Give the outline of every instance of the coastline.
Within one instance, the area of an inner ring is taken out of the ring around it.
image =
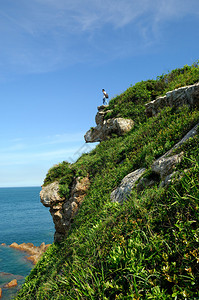
[[[8,247],[24,252],[28,254],[30,254],[30,256],[27,256],[26,259],[30,261],[34,264],[36,264],[51,244],[49,244],[45,245],[44,241],[40,246],[34,246],[34,244],[32,243],[26,243],[18,244],[15,242],[14,241],[11,245],[7,245],[4,243],[1,244],[1,246]]]
[[[35,247],[33,243],[26,243],[18,244],[15,242],[10,245],[7,245],[3,242],[0,246],[7,248],[11,248],[21,252],[21,253],[28,254],[28,256],[25,256],[25,259],[30,262],[31,262],[32,265],[35,265],[39,260],[43,254],[48,248],[51,244],[50,244],[45,245],[44,241],[40,246],[36,246]],[[5,272],[0,272],[1,283],[0,286],[0,299],[3,299],[2,300],[7,298],[7,293],[11,295],[15,295],[20,288],[25,278],[24,276],[14,274]],[[5,293],[6,290],[6,295]]]
[[[46,244],[52,244],[54,233],[54,225],[52,220],[49,215],[49,212],[41,204],[39,194],[42,187],[2,187],[0,190],[0,208],[2,217],[0,220],[1,235],[0,248],[0,287],[2,290],[2,296],[1,300],[8,300],[13,299],[23,284],[26,278],[30,273],[36,263],[43,253],[42,251],[42,241]],[[16,242],[15,246],[20,245],[24,243],[31,245],[32,250],[25,248],[15,247],[10,247],[14,242]],[[17,286],[6,288],[5,285],[13,281],[15,278],[17,281]],[[45,250],[44,244],[43,246],[44,250]]]

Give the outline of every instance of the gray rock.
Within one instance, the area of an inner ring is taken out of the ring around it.
[[[40,198],[43,205],[50,208],[50,212],[52,216],[55,227],[55,231],[54,240],[56,242],[61,242],[67,233],[70,228],[72,220],[76,215],[90,185],[90,182],[88,176],[82,179],[79,177],[75,179],[71,190],[71,194],[69,199],[61,198],[59,195],[59,182],[54,182],[44,187],[42,187],[42,191],[40,193]]]
[[[104,120],[104,119],[107,114],[108,113],[112,112],[112,110],[108,110],[104,111],[104,107],[106,106],[101,106],[103,107],[98,107],[98,111],[95,117],[95,121],[97,125],[101,125],[102,127]]]
[[[110,137],[111,137],[112,134],[116,134],[119,136],[123,135],[124,133],[128,132],[133,128],[134,124],[133,120],[129,119],[117,118],[113,119],[104,120],[102,125],[98,124],[95,128],[93,128],[88,131],[87,132],[84,137],[86,142],[100,142],[105,140]]]
[[[167,152],[161,157],[164,157],[169,156],[172,152],[178,148],[190,138],[194,137],[197,133],[197,129],[199,125],[199,122],[198,124],[194,126],[195,127],[191,129],[180,141],[176,144]]]
[[[137,185],[137,191],[141,191],[148,187],[148,188],[154,186],[154,185],[156,181],[152,179],[144,178],[145,177],[141,178]]]
[[[112,192],[110,197],[111,197],[112,202],[116,202],[121,203],[126,200],[129,196],[133,187],[134,187],[139,178],[142,176],[145,171],[145,168],[141,168],[131,173],[124,177],[119,186]]]
[[[162,97],[158,97],[158,98],[150,102],[145,105],[146,111],[146,115],[149,117],[154,116],[163,108],[167,106],[173,107],[177,107],[182,106],[186,104],[192,107],[198,107],[199,105],[199,83],[193,85],[182,87],[166,93],[166,95]]]
[[[158,159],[153,163],[151,167],[152,171],[160,175],[161,179],[163,179],[167,176],[173,172],[173,170],[175,167],[181,160],[183,156],[183,152],[179,153],[181,154],[177,154],[169,157],[162,157]]]
[[[104,111],[104,108],[108,106],[100,106],[99,108],[98,106],[98,112],[95,118],[95,119],[97,126],[92,128],[86,132],[86,133],[84,137],[86,142],[100,142],[105,140],[112,136],[112,134],[117,134],[118,136],[122,135],[127,132],[128,132],[133,128],[134,124],[133,120],[129,119],[117,118],[113,118],[105,120],[105,117],[107,113],[111,111],[112,110]]]
[[[50,207],[55,206],[59,204],[64,201],[64,198],[61,198],[59,194],[59,182],[57,181],[54,182],[46,186],[42,187],[42,189],[40,193],[40,199],[42,204],[46,207]]]
[[[175,170],[174,172],[166,176],[164,180],[160,183],[160,187],[165,187],[172,183],[173,179],[173,178],[176,174],[177,173]]]

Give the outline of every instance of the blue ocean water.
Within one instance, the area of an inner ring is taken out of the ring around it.
[[[48,208],[46,208],[41,204],[39,194],[42,188],[38,187],[24,187],[22,188],[0,188],[0,288],[2,288],[2,300],[7,300],[12,299],[23,282],[25,277],[29,274],[33,266],[25,257],[26,255],[18,250],[12,249],[7,246],[1,246],[2,243],[9,245],[15,242],[19,244],[31,242],[36,246],[38,246],[43,242],[48,244],[53,242],[54,229],[54,225],[50,214]],[[4,288],[4,285],[13,279],[17,279],[18,283],[18,287],[8,289]]]

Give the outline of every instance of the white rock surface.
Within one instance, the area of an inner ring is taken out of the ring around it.
[[[131,173],[124,177],[120,184],[111,194],[111,198],[112,202],[116,202],[121,203],[127,199],[128,199],[132,189],[135,185],[138,180],[143,174],[145,172],[145,168],[141,168]]]
[[[97,126],[92,128],[86,132],[86,133],[84,137],[86,142],[89,143],[95,142],[99,142],[103,141],[112,136],[112,134],[115,134],[119,136],[124,134],[124,133],[128,132],[134,127],[134,123],[133,120],[129,119],[117,118],[113,118],[105,120],[105,117],[108,112],[110,112],[110,110],[105,111],[104,109],[108,106],[101,106],[99,107],[98,108],[98,112],[95,118],[95,119]]]
[[[150,102],[145,105],[146,111],[146,115],[149,117],[155,116],[161,109],[167,106],[173,107],[177,107],[185,105],[185,104],[195,108],[195,106],[199,107],[199,83],[193,85],[182,87],[166,93],[166,95],[162,97],[158,97],[158,98]]]
[[[183,152],[179,153],[181,154],[177,154],[169,157],[162,157],[158,159],[153,163],[151,167],[152,171],[156,173],[157,174],[159,174],[161,179],[163,179],[167,176],[172,173],[176,165],[181,161],[183,156]]]

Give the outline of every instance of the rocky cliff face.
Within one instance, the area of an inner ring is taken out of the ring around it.
[[[79,177],[74,179],[69,199],[61,198],[59,194],[59,183],[55,182],[43,187],[40,195],[41,201],[45,207],[49,207],[55,226],[55,241],[60,242],[67,233],[70,228],[72,222],[79,209],[88,189],[90,185],[89,176],[82,178]],[[85,138],[86,142],[100,142],[105,140],[113,134],[121,135],[131,130],[135,123],[130,119],[115,118],[106,120],[105,117],[110,110],[104,110],[109,106],[99,106],[95,119],[97,126],[86,133]],[[183,87],[167,93],[165,97],[160,97],[146,105],[146,114],[150,117],[156,115],[164,106],[177,107],[186,104],[190,106],[199,106],[199,83],[194,85]],[[195,135],[199,124],[197,124],[191,131],[187,133],[181,141],[176,144],[173,148],[158,159],[151,165],[151,170],[155,175],[159,176],[161,186],[167,186],[171,181],[176,171],[176,166],[183,157],[183,153],[175,155],[172,152],[185,142],[186,140]],[[148,186],[152,186],[156,183],[156,179],[152,178],[148,179],[144,177],[145,169],[143,168],[134,171],[123,178],[120,185],[111,193],[111,201],[121,203],[127,199],[132,189],[136,186],[138,190],[141,190]]]
[[[50,212],[52,216],[55,225],[55,229],[54,242],[60,242],[64,237],[67,233],[70,228],[73,219],[75,215],[76,215],[90,185],[90,182],[88,176],[82,179],[79,177],[74,179],[73,185],[71,191],[70,198],[68,199],[61,198],[59,194],[59,184],[57,181],[50,184],[46,186],[42,187],[42,191],[40,193],[40,198],[43,205],[50,208]]]
[[[129,131],[133,128],[134,124],[133,120],[129,119],[117,118],[113,118],[105,120],[105,116],[106,116],[108,112],[111,112],[111,110],[104,110],[109,106],[105,106],[103,105],[99,107],[98,108],[98,112],[96,115],[95,119],[97,126],[87,131],[84,137],[86,142],[99,142],[103,141],[112,136],[112,134],[116,134],[120,136]]]

